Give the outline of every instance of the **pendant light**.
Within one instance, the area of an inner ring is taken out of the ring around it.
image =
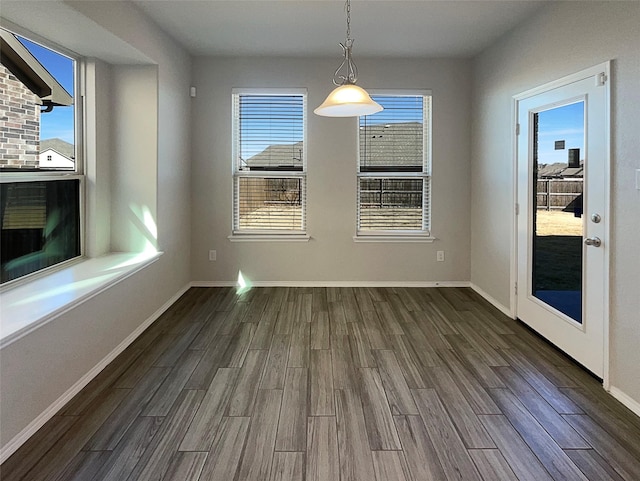
[[[383,107],[374,101],[365,90],[355,84],[357,80],[357,67],[353,61],[351,52],[353,41],[350,37],[350,0],[346,0],[346,42],[339,44],[343,51],[344,59],[334,74],[333,82],[337,87],[330,93],[322,104],[313,111],[316,115],[331,117],[351,117],[372,114],[383,110]]]

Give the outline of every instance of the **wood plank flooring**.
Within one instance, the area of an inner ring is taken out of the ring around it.
[[[176,480],[193,481],[448,481],[640,480],[640,419],[603,391],[598,382],[572,361],[518,323],[504,316],[468,288],[256,288],[240,293],[231,288],[192,288],[79,394],[0,467],[2,481]]]

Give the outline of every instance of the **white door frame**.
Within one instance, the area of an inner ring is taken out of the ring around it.
[[[514,319],[518,318],[516,290],[518,270],[518,238],[517,234],[518,224],[517,212],[518,202],[518,102],[525,99],[586,78],[593,77],[595,82],[600,81],[604,82],[606,109],[605,129],[606,139],[604,166],[605,177],[604,182],[604,191],[605,202],[603,220],[605,236],[604,241],[610,247],[610,194],[611,142],[610,96],[611,86],[610,60],[603,63],[547,83],[512,96],[512,128],[513,181],[511,249],[510,310]],[[609,269],[611,249],[605,258],[604,273],[604,284],[603,355],[603,386],[608,392],[610,388],[609,369],[610,360],[609,351],[609,334],[610,330],[609,319],[610,310],[609,305]],[[605,79],[597,77],[604,71]]]

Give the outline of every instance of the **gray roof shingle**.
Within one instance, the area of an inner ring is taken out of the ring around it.
[[[58,138],[54,138],[50,139],[45,139],[40,141],[40,152],[43,152],[49,149],[52,149],[68,158],[73,160],[75,157],[75,152],[74,145],[63,140]]]

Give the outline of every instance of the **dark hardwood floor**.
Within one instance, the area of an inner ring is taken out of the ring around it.
[[[255,288],[238,295],[233,288],[192,288],[0,468],[3,481],[76,480],[357,481],[640,480],[640,419],[607,394],[593,377],[517,322],[507,318],[469,289],[445,288]]]

